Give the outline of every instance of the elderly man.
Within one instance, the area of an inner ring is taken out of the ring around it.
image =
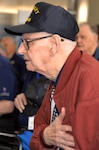
[[[42,2],[35,4],[32,12],[27,20],[25,24],[20,25],[7,28],[5,28],[5,31],[11,34],[18,35],[22,35],[22,43],[19,48],[19,53],[24,55],[25,62],[28,70],[36,71],[44,75],[52,81],[47,92],[40,108],[35,118],[34,131],[33,137],[31,138],[30,145],[31,150],[62,150],[60,149],[69,150],[98,150],[99,144],[98,131],[99,133],[99,117],[97,117],[99,113],[99,63],[89,55],[78,50],[76,46],[75,37],[79,30],[76,22],[72,15],[62,8],[62,7]]]
[[[95,25],[91,25],[91,24],[84,22],[86,23],[81,23],[79,26],[79,32],[76,37],[77,45],[79,49],[79,50],[84,51],[98,60],[99,60],[99,54],[98,39],[98,30],[96,26]]]

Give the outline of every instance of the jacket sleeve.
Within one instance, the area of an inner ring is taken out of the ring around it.
[[[48,146],[44,143],[42,135],[43,131],[50,123],[50,102],[49,97],[46,97],[46,95],[41,106],[36,116],[35,115],[34,126],[34,132],[32,137],[30,141],[30,149],[33,150],[54,150],[56,149],[52,146]],[[47,111],[46,108],[46,104],[47,106]],[[49,108],[48,106],[49,104]]]

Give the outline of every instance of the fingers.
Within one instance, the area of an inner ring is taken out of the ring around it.
[[[76,150],[75,147],[63,146],[59,148],[63,148],[62,149],[63,150]],[[59,149],[57,149],[59,150],[61,149]]]
[[[77,150],[75,148],[71,147],[65,146],[64,150]]]
[[[56,119],[47,127],[45,129],[43,133],[43,136],[46,144],[51,145],[52,145],[63,148],[65,150],[75,150],[75,144],[74,137],[69,133],[72,132],[72,127],[69,125],[63,125],[63,121],[66,116],[66,111],[64,107],[63,108],[62,106],[61,111],[58,117],[56,117]]]
[[[25,96],[24,93],[22,93],[18,95],[17,96],[14,101],[15,107],[22,113],[25,108],[26,104],[27,106],[27,101]]]
[[[65,149],[68,150],[74,150],[75,148],[74,149],[75,145],[74,137],[69,133],[72,132],[72,127],[69,125],[63,125],[63,121],[66,116],[66,111],[64,107],[62,107],[61,110],[60,115],[54,120],[53,124],[57,131],[55,134],[57,135],[55,135],[56,137],[56,141],[54,138],[56,145],[61,147],[65,150]]]
[[[66,138],[65,139],[69,141],[74,143],[74,138],[70,133],[66,133]],[[72,144],[72,146],[73,146],[73,145]]]
[[[65,115],[66,111],[65,113],[65,108],[63,107],[62,106],[61,111],[58,117],[56,118],[59,123],[59,124],[63,124],[62,123],[64,119],[64,117],[67,117]]]
[[[67,133],[65,133],[61,138],[60,136],[60,140],[62,138],[61,144],[65,146],[71,147],[75,147],[75,143],[74,138],[73,136]]]
[[[61,111],[59,115],[55,120],[56,123],[58,120],[58,124],[63,126],[60,126],[62,131],[67,131],[65,132],[70,131],[72,131],[72,127],[69,125],[62,125],[63,121],[66,116],[66,110],[64,106],[63,108],[62,106]]]
[[[54,138],[54,142],[52,142],[57,144],[58,145],[55,145],[59,147],[64,145],[65,146],[70,146],[74,147],[75,145],[74,137],[70,134],[70,131],[68,134],[68,130],[71,129],[69,127],[71,126],[67,125],[59,125],[62,126],[57,129],[56,127],[53,132]],[[64,129],[62,129],[63,126]]]
[[[69,125],[62,125],[61,127],[60,125],[60,130],[66,132],[72,132],[72,127]]]

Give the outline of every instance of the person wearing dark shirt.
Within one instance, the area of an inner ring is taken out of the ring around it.
[[[12,65],[10,64],[9,60],[8,60],[4,57],[0,55],[0,132],[2,132],[13,133],[15,129],[14,126],[14,118],[13,114],[14,108],[14,102],[13,102],[15,97],[17,93],[16,77],[14,72],[13,69]]]

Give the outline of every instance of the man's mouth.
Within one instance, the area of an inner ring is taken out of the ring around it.
[[[30,61],[27,59],[25,59],[25,61]]]

